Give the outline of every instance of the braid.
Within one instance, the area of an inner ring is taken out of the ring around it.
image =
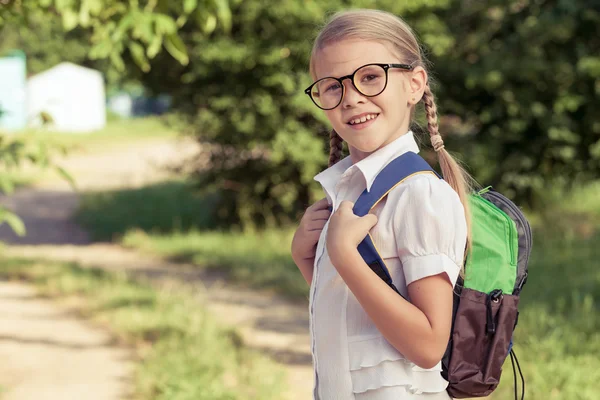
[[[334,129],[330,132],[330,147],[329,168],[335,164],[340,161],[342,157],[343,141],[342,139]]]
[[[467,245],[470,249],[471,241],[471,221],[468,200],[468,195],[471,190],[471,179],[468,174],[450,154],[445,150],[443,140],[439,132],[437,109],[432,91],[427,82],[423,95],[423,99],[431,142],[434,149],[438,156],[438,160],[443,177],[448,183],[458,194],[463,205],[467,222],[468,236]]]
[[[429,133],[430,131],[430,136],[434,136],[439,135],[439,129],[437,111],[437,107],[435,103],[433,94],[428,83],[427,82],[423,96],[424,106],[426,114]]]

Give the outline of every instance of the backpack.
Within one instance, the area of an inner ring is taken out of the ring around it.
[[[525,383],[518,361],[513,350],[512,336],[518,320],[519,295],[528,277],[528,262],[532,246],[532,235],[529,223],[519,208],[511,200],[489,187],[470,195],[472,244],[465,261],[465,279],[459,276],[454,290],[452,328],[449,342],[442,361],[442,375],[448,382],[447,393],[454,398],[469,398],[489,396],[499,385],[503,363],[510,356],[513,368],[515,384],[515,400],[517,396],[516,360],[522,384],[521,398],[524,399]],[[395,187],[414,174],[432,174],[442,179],[423,158],[413,152],[408,152],[391,161],[377,176],[369,192],[365,190],[354,204],[354,214],[364,216]],[[369,234],[358,246],[358,250],[366,264],[395,291],[402,296],[394,284],[385,263],[378,253]]]

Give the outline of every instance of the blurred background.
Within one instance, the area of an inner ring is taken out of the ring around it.
[[[307,399],[312,385],[306,304],[308,288],[290,257],[291,236],[304,209],[322,196],[312,177],[327,166],[329,125],[302,90],[312,82],[307,70],[312,41],[330,14],[346,8],[381,8],[402,17],[413,27],[429,60],[446,148],[453,152],[482,186],[493,185],[524,209],[534,229],[534,246],[514,341],[526,382],[526,399],[596,399],[600,388],[600,113],[600,2],[596,0],[415,0],[410,2],[354,0],[39,0],[0,0],[0,208],[1,279],[55,300],[46,307],[67,307],[74,321],[109,333],[102,349],[127,348],[127,354],[112,361],[128,363],[108,399]],[[19,318],[5,317],[0,334],[0,395],[8,399],[93,398],[65,393],[74,364],[60,361],[67,349],[84,358],[83,349],[42,335],[57,335],[57,322],[31,311],[12,286],[0,286],[5,316],[19,313]],[[500,387],[491,399],[514,397],[512,367],[507,362]],[[104,388],[116,379],[98,366],[88,377]],[[414,128],[428,144],[422,112],[417,115]],[[59,376],[50,375],[39,385],[34,378],[67,367]],[[39,361],[23,364],[24,353]],[[72,331],[72,345],[84,336]],[[430,149],[424,148],[425,157],[434,162]]]

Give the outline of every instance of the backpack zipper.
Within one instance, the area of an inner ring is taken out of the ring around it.
[[[512,203],[503,195],[492,188],[488,187],[485,193],[489,196],[492,197],[512,212],[512,213],[522,226],[524,230],[525,242],[526,249],[530,249],[532,242],[532,233],[530,224],[526,221],[522,215],[522,211]],[[528,272],[526,269],[523,276],[517,286],[513,294],[519,294],[519,293],[527,278]],[[527,269],[530,256],[530,252],[525,253],[525,265]]]
[[[511,265],[517,265],[517,258],[514,251],[512,244],[514,239],[513,234],[513,230],[509,228],[511,228],[511,223],[515,223],[512,219],[490,201],[484,197],[480,195],[481,192],[476,193],[484,202],[494,213],[498,215],[508,224],[509,243],[509,253]],[[489,188],[486,188],[487,189],[489,192]]]

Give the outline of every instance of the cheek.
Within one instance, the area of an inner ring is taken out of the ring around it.
[[[341,115],[337,110],[338,109],[333,109],[335,110],[324,111],[325,114],[328,119],[334,128],[338,128],[344,125]]]
[[[378,103],[377,105],[385,111],[387,111],[388,117],[391,112],[394,116],[406,109],[408,105],[408,95],[404,89],[403,85],[400,83],[396,83],[398,84],[388,86],[382,95],[378,96]]]

